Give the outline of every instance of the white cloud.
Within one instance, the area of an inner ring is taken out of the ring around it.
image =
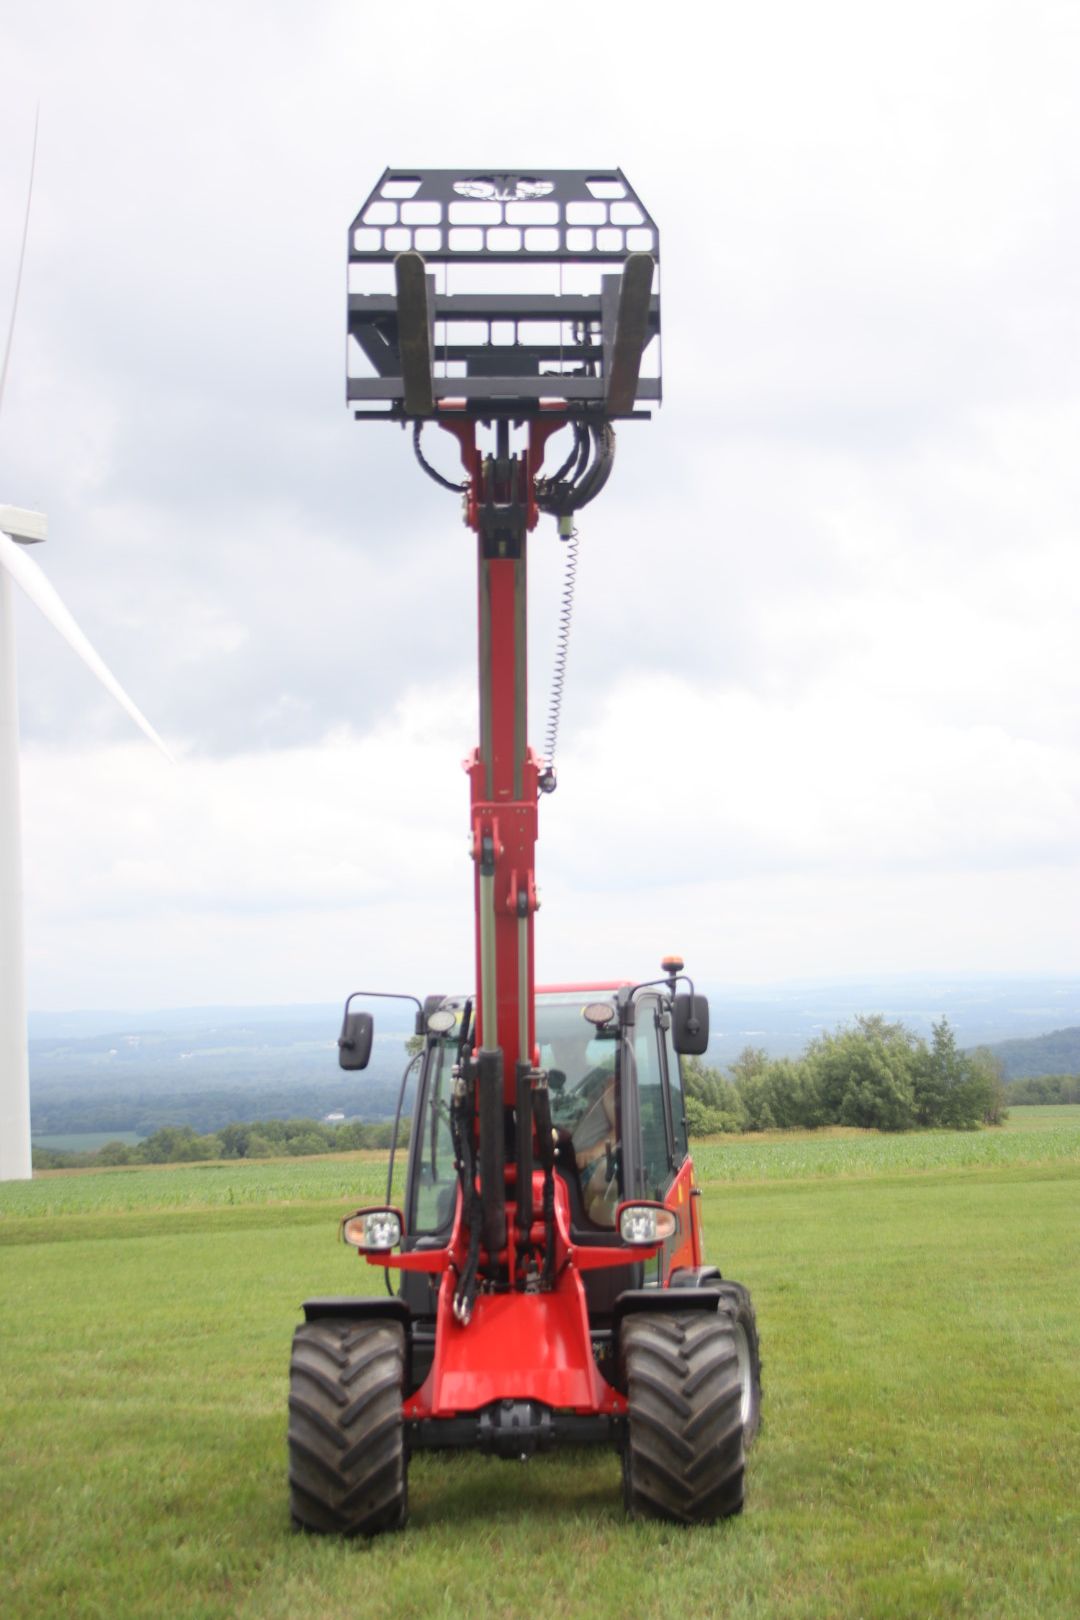
[[[1074,879],[1077,775],[1077,313],[1080,23],[1053,0],[921,0],[896,12],[845,2],[668,10],[641,36],[564,0],[535,15],[479,0],[466,27],[447,26],[445,7],[198,3],[177,14],[125,0],[50,0],[6,21],[0,181],[0,312],[15,258],[35,100],[42,99],[42,137],[23,307],[0,431],[0,496],[51,513],[43,564],[125,686],[186,760],[173,776],[140,755],[90,682],[27,611],[19,614],[33,995],[40,1004],[326,996],[342,958],[459,978],[469,958],[465,788],[455,769],[474,727],[471,547],[452,500],[425,483],[399,433],[351,422],[343,405],[343,250],[346,224],[385,162],[621,162],[663,228],[666,407],[655,424],[625,427],[613,482],[584,518],[558,798],[543,806],[541,951],[651,963],[670,919],[682,942],[756,978],[856,965],[1023,968],[1076,963],[1060,900]],[[533,738],[541,741],[562,553],[548,529],[534,541]]]
[[[546,978],[645,971],[675,933],[703,976],[753,978],[876,967],[954,968],[960,950],[965,970],[1075,966],[1069,861],[1080,798],[1080,769],[1075,758],[992,727],[927,727],[899,706],[886,714],[856,693],[846,703],[778,703],[662,677],[625,682],[565,751],[559,793],[541,803],[539,962]],[[30,748],[26,772],[32,992],[38,1004],[80,1002],[331,999],[353,982],[464,985],[471,978],[472,904],[466,780],[454,770],[467,751],[473,702],[466,689],[412,689],[380,727],[362,738],[343,732],[315,746],[223,758],[189,758],[173,771],[136,744],[80,753]]]
[[[317,745],[222,758],[189,757],[172,769],[135,743],[81,751],[34,747],[25,750],[24,787],[31,1000],[36,1005],[128,1004],[133,993],[156,1004],[239,999],[296,1000],[335,998],[359,954],[377,976],[385,959],[400,962],[411,939],[422,962],[433,958],[431,940],[467,933],[466,907],[471,907],[471,865],[467,856],[467,785],[460,765],[469,726],[462,694],[426,692],[406,696],[380,728],[363,739],[340,733]]]
[[[664,860],[651,873],[639,854],[666,841],[703,881],[761,873],[833,876],[922,870],[928,873],[1068,863],[1080,806],[1080,762],[1070,750],[1011,736],[1001,726],[929,724],[917,710],[898,702],[886,706],[859,689],[785,702],[707,690],[697,683],[658,678],[629,682],[609,699],[594,725],[579,738],[563,770],[563,790],[572,804],[560,805],[549,839],[555,858],[574,875],[619,888],[633,870],[642,887],[674,881]],[[623,767],[613,774],[610,737],[622,741]]]

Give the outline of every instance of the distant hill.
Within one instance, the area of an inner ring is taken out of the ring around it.
[[[1034,1037],[1008,1040],[991,1045],[989,1049],[1003,1064],[1006,1080],[1011,1081],[1046,1075],[1080,1075],[1080,1026],[1072,1026]]]
[[[392,1003],[378,1012],[373,1056],[367,1072],[343,1074],[337,1064],[337,1038],[341,1017],[340,1006],[277,1008],[209,1008],[135,1014],[99,1013],[39,1014],[30,1018],[31,1125],[35,1136],[86,1132],[147,1135],[165,1125],[190,1125],[200,1133],[259,1118],[320,1117],[334,1111],[375,1121],[393,1117],[405,1057],[404,1037],[412,1031],[414,1014],[405,1006]]]
[[[376,1035],[371,1065],[363,1074],[342,1073],[336,1061],[342,1004],[32,1012],[29,1019],[32,1122],[34,1135],[93,1133],[148,1135],[166,1124],[189,1125],[201,1133],[256,1119],[323,1116],[336,1111],[373,1122],[392,1118],[415,1012],[408,1002],[375,1003]],[[881,1013],[925,1037],[944,1014],[963,1048],[995,1043],[1010,1078],[1080,1071],[1080,983],[1074,978],[1004,977],[955,975],[834,982],[806,981],[755,987],[699,982],[710,996],[712,1033],[707,1062],[725,1068],[748,1046],[763,1048],[771,1057],[796,1056],[817,1036],[851,1022],[859,1014]]]
[[[970,975],[918,975],[845,981],[803,981],[752,988],[707,981],[703,973],[699,985],[710,997],[711,1029],[708,1063],[726,1068],[747,1045],[764,1049],[770,1057],[798,1056],[812,1039],[851,1022],[857,1016],[879,1013],[928,1039],[934,1023],[946,1016],[959,1045],[965,1049],[1041,1036],[1045,1031],[1073,1025],[1080,1019],[1080,983],[1075,976],[1061,977]]]

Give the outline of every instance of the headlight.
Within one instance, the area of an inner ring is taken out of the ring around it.
[[[619,1237],[627,1244],[645,1246],[662,1242],[673,1236],[677,1229],[677,1218],[675,1212],[663,1206],[655,1204],[627,1204],[620,1207],[618,1218]]]
[[[387,1208],[360,1210],[342,1221],[342,1240],[361,1251],[370,1252],[388,1252],[400,1243],[403,1230],[403,1221],[399,1211]]]

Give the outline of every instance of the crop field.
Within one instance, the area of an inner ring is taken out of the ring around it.
[[[336,1241],[336,1220],[348,1205],[383,1196],[386,1162],[377,1156],[49,1174],[0,1189],[0,1529],[5,1620],[160,1615],[250,1620],[562,1614],[596,1620],[643,1616],[1076,1616],[1080,1603],[1080,1107],[1016,1110],[1004,1131],[881,1137],[862,1132],[712,1140],[697,1150],[710,1258],[753,1288],[763,1340],[766,1418],[751,1459],[746,1513],[716,1528],[689,1531],[624,1519],[616,1457],[598,1452],[563,1453],[521,1465],[469,1456],[419,1456],[410,1467],[410,1528],[369,1545],[296,1535],[288,1523],[284,1447],[288,1344],[305,1294],[380,1290],[382,1277]]]
[[[49,1134],[34,1134],[32,1147],[78,1152],[94,1152],[106,1144],[118,1141],[133,1146],[142,1139],[136,1131],[103,1131],[99,1132],[73,1132]]]

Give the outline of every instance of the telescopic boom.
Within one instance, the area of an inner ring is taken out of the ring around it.
[[[420,444],[423,425],[432,424],[455,436],[465,476],[461,484],[465,522],[477,538],[479,743],[470,760],[471,850],[475,873],[476,1033],[470,1078],[475,1079],[485,1246],[492,1257],[506,1248],[505,1119],[516,1117],[517,1228],[529,1230],[534,1145],[546,1152],[543,1134],[533,1144],[538,1082],[534,995],[535,850],[540,792],[554,787],[554,770],[527,743],[527,541],[543,509],[556,517],[563,536],[572,533],[574,513],[601,491],[615,457],[613,419],[649,416],[642,404],[660,400],[658,231],[619,170],[521,173],[387,169],[349,228],[348,397],[358,419],[412,422],[418,459],[431,473]],[[547,440],[570,427],[574,447],[554,476],[542,476]]]

